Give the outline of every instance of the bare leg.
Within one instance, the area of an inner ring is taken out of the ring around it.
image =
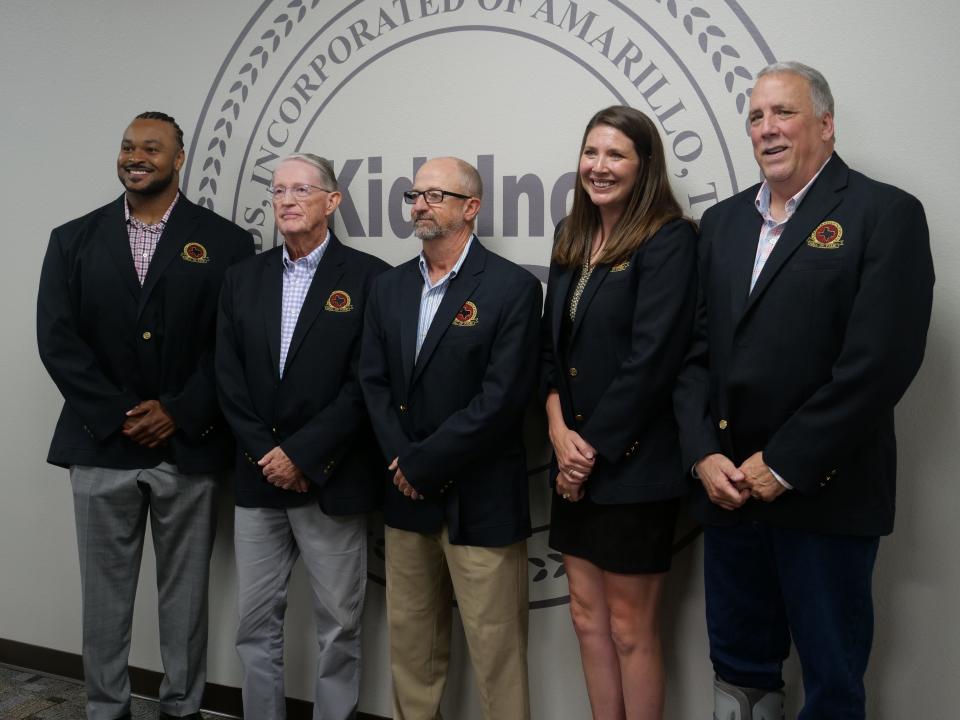
[[[594,720],[625,720],[626,715],[624,704],[619,655],[613,639],[607,600],[605,593],[605,572],[586,560],[564,554],[564,562],[569,583],[571,616],[578,639],[586,684]]]

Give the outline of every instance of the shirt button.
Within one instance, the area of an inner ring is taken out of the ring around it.
[[[147,341],[151,339],[152,338],[152,334],[150,331],[146,331],[142,333],[142,338]]]
[[[571,367],[568,372],[571,377],[575,377],[578,375],[578,371],[576,367]]]
[[[723,430],[727,429],[728,425],[728,421],[726,419],[723,419],[719,420],[718,425],[719,429]]]

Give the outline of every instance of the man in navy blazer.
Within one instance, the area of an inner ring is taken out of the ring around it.
[[[311,582],[318,648],[313,717],[317,720],[346,720],[354,716],[359,698],[360,668],[360,622],[366,586],[366,520],[364,514],[378,506],[382,493],[385,463],[376,448],[356,375],[366,299],[374,277],[389,267],[383,260],[342,245],[327,225],[341,198],[330,162],[313,154],[295,154],[277,164],[271,189],[276,225],[284,243],[230,270],[221,295],[216,356],[217,379],[224,413],[237,438],[235,538],[240,618],[236,644],[243,668],[244,717],[278,720],[286,716],[283,671],[283,622],[289,577],[295,560],[301,556]]]
[[[48,462],[69,468],[74,497],[83,593],[83,655],[88,718],[102,720],[130,717],[130,689],[127,666],[133,610],[146,521],[149,513],[156,556],[161,654],[166,675],[160,689],[160,717],[198,717],[206,671],[208,567],[214,537],[217,479],[232,464],[233,440],[218,408],[213,369],[216,304],[226,267],[254,253],[251,235],[179,194],[179,171],[184,159],[182,132],[171,116],[150,111],[137,116],[124,133],[116,168],[126,193],[112,203],[53,230],[40,277],[37,330],[40,357],[66,400],[49,449]]]
[[[472,232],[483,194],[480,177],[472,165],[455,158],[437,158],[422,165],[406,198],[422,249],[420,256],[380,276],[374,285],[367,308],[359,375],[375,432],[391,471],[384,504],[388,616],[395,719],[417,720],[437,717],[446,677],[450,638],[451,600],[456,596],[478,682],[484,718],[502,720],[529,718],[526,654],[528,605],[527,598],[526,539],[530,535],[529,491],[520,424],[535,384],[541,285],[531,274],[484,248]]]
[[[893,531],[896,468],[894,409],[921,365],[930,315],[934,278],[927,225],[921,204],[907,193],[851,170],[834,152],[833,98],[822,74],[800,63],[778,63],[761,71],[749,101],[750,136],[764,182],[718,204],[703,216],[701,294],[695,343],[676,392],[684,458],[704,487],[697,506],[705,527],[705,588],[711,656],[716,674],[716,718],[783,717],[782,666],[793,638],[802,664],[805,698],[799,718],[865,718],[864,675],[872,639],[873,617],[870,583],[880,536]]]

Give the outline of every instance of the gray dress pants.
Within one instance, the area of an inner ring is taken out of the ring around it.
[[[236,507],[235,514],[235,548],[237,567],[240,621],[237,637],[237,648],[243,668],[243,704],[245,717],[258,720],[282,720],[286,717],[284,680],[283,629],[289,579],[298,556],[302,558],[310,582],[318,648],[312,720],[346,720],[353,717],[359,700],[361,638],[360,622],[365,594],[367,565],[366,516],[327,516],[314,501],[304,506],[284,509]]]
[[[215,532],[217,475],[181,474],[173,464],[162,463],[155,468],[130,470],[75,466],[70,470],[77,530],[83,601],[83,660],[87,697],[88,720],[115,720],[130,711],[130,685],[127,666],[131,639],[131,627],[147,518],[149,514],[156,557],[160,649],[164,672],[159,698],[161,711],[178,717],[199,711],[206,678],[206,665],[209,563]]]

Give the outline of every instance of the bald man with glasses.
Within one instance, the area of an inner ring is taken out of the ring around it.
[[[404,194],[422,249],[419,256],[377,278],[368,301],[360,366],[360,381],[380,447],[387,459],[390,478],[384,502],[388,620],[395,720],[432,720],[437,717],[446,679],[451,629],[451,602],[456,599],[478,683],[483,715],[488,720],[526,720],[529,716],[526,651],[528,610],[526,538],[530,535],[529,496],[521,423],[535,381],[542,286],[531,274],[485,248],[472,231],[483,198],[481,180],[474,167],[456,158],[438,158],[422,165],[411,190]]]
[[[318,652],[313,720],[344,720],[354,717],[359,697],[360,665],[360,623],[366,584],[366,513],[377,506],[382,495],[384,461],[376,451],[356,375],[365,302],[373,278],[388,267],[382,260],[342,245],[327,225],[341,198],[330,162],[312,154],[295,154],[278,163],[270,190],[282,244],[237,267],[225,280],[219,311],[216,365],[221,407],[237,438],[235,537],[240,619],[236,644],[243,668],[243,705],[246,718],[273,720],[285,718],[283,671],[283,623],[290,571],[301,556],[312,590]]]

